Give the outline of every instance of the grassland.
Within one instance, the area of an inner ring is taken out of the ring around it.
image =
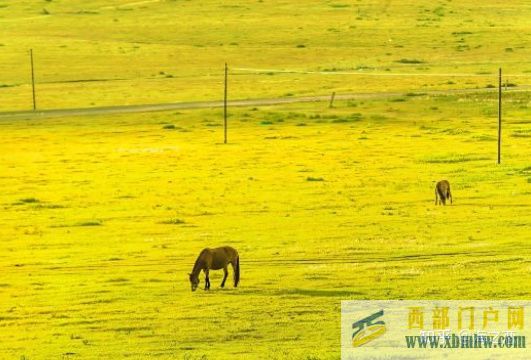
[[[530,291],[529,252],[531,176],[528,111],[526,93],[514,93],[508,106],[503,165],[495,165],[496,123],[484,111],[495,111],[496,103],[491,95],[469,95],[465,97],[420,97],[360,102],[341,102],[332,110],[321,104],[233,110],[229,145],[221,145],[220,112],[207,111],[67,119],[6,122],[1,124],[2,202],[0,305],[0,351],[5,358],[146,358],[306,358],[338,358],[339,305],[341,299],[479,299],[528,298]],[[222,274],[214,273],[212,291],[191,293],[186,277],[201,247],[231,244],[240,250],[242,258],[242,288],[218,289]],[[454,206],[434,207],[433,182],[441,178],[451,179],[455,200]]]
[[[39,108],[53,108],[217,99],[222,96],[223,65],[226,61],[231,68],[230,93],[232,98],[249,98],[294,95],[320,95],[335,92],[363,92],[481,87],[496,83],[497,68],[502,66],[507,74],[525,75],[506,79],[514,84],[528,84],[531,73],[529,43],[531,10],[525,1],[500,2],[454,1],[305,1],[303,5],[296,1],[150,1],[67,1],[34,1],[0,2],[0,50],[2,54],[0,70],[0,110],[31,109],[31,94],[28,49],[34,48]],[[434,74],[468,74],[468,76],[438,76]]]
[[[338,359],[341,299],[524,299],[530,296],[531,168],[529,86],[529,7],[525,2],[423,1],[386,2],[292,1],[221,2],[207,1],[55,1],[0,1],[0,111],[31,108],[27,48],[35,49],[39,108],[54,108],[219,99],[222,90],[221,75],[225,60],[231,65],[231,98],[326,94],[336,92],[404,92],[404,96],[358,101],[338,101],[333,109],[322,103],[230,109],[230,144],[222,145],[221,111],[205,110],[51,119],[1,120],[0,154],[0,359],[14,359]],[[229,244],[241,253],[242,287],[219,289],[222,273],[212,273],[212,291],[191,293],[187,276],[201,248]],[[497,67],[514,76],[506,79],[517,86],[504,94],[503,163],[496,166],[496,94],[488,93],[432,96],[422,95],[424,89],[482,88],[495,83]],[[444,177],[451,181],[455,204],[444,207],[434,205],[433,184]]]

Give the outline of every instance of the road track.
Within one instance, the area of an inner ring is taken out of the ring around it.
[[[195,109],[219,108],[223,107],[223,101],[196,101],[194,102],[182,102],[136,105],[122,105],[102,107],[51,109],[32,111],[22,111],[0,112],[0,121],[22,119],[32,120],[37,119],[69,117],[140,113]],[[319,102],[326,102],[330,100],[330,95],[322,95],[320,96],[314,96],[250,99],[228,101],[228,107],[270,106],[274,105]],[[378,93],[362,93],[338,94],[334,97],[336,101],[347,100],[360,100],[383,99],[411,95],[411,93],[399,92],[380,92]],[[480,89],[436,90],[418,92],[418,95],[427,96],[440,96],[455,95],[477,93],[497,93],[497,88],[486,88]],[[506,89],[505,92],[525,92],[529,91],[528,86]]]

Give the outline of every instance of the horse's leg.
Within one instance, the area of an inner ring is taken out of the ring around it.
[[[228,270],[226,265],[223,269],[224,273],[224,276],[221,284],[221,288],[223,288],[225,284],[225,282],[228,276]]]
[[[207,269],[204,270],[205,276],[205,289],[203,290],[209,290],[210,286],[209,274],[209,270]]]

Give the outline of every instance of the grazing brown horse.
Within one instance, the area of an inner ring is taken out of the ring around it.
[[[437,205],[439,199],[439,204],[446,205],[446,200],[449,199],[452,204],[453,200],[452,195],[450,189],[450,185],[448,181],[446,180],[441,180],[436,184],[435,191],[435,204]]]
[[[232,265],[234,273],[234,287],[237,287],[240,277],[239,256],[237,251],[233,248],[228,246],[221,247],[212,249],[208,248],[203,249],[199,255],[195,263],[192,271],[189,275],[189,279],[191,284],[191,290],[195,291],[199,284],[199,275],[202,270],[205,274],[205,286],[204,290],[210,290],[209,270],[215,270],[224,269],[224,275],[221,286],[223,288],[228,275],[228,264]]]

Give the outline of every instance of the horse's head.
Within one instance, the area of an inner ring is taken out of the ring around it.
[[[189,274],[189,278],[191,285],[191,290],[194,291],[196,290],[199,284],[199,279],[198,275],[194,275],[191,273]]]

